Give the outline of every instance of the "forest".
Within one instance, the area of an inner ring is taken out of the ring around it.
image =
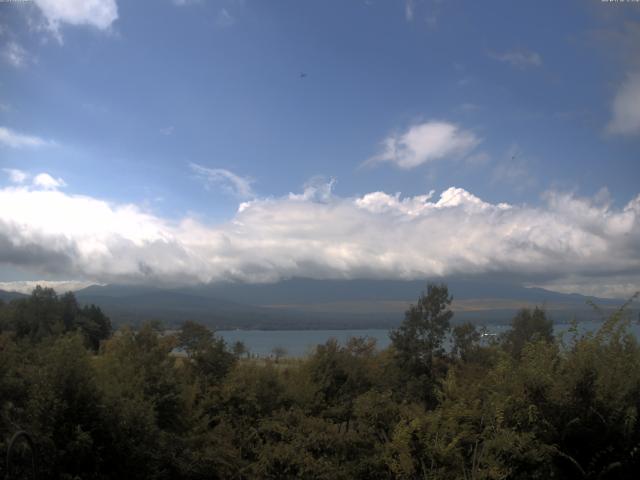
[[[0,478],[31,478],[54,479],[353,479],[635,479],[640,469],[640,347],[630,328],[629,302],[604,317],[597,332],[581,332],[577,320],[568,332],[556,338],[543,308],[525,309],[515,315],[507,332],[497,337],[486,336],[474,324],[456,322],[451,308],[452,296],[445,284],[428,284],[397,329],[390,330],[391,347],[380,351],[370,338],[353,338],[343,345],[331,339],[304,358],[255,359],[248,356],[241,345],[228,345],[205,326],[186,320],[178,332],[165,332],[157,322],[113,330],[110,320],[97,306],[81,306],[71,292],[62,295],[38,286],[29,297],[0,304]]]

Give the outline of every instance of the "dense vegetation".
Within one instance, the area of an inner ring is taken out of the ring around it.
[[[97,307],[79,307],[72,294],[57,296],[52,290],[37,288],[30,297],[0,304],[0,452],[5,453],[10,437],[21,428],[31,433],[37,447],[41,478],[85,479],[342,478],[384,479],[389,478],[497,479],[572,478],[636,478],[640,468],[640,349],[623,308],[604,321],[599,331],[581,335],[576,328],[563,338],[553,338],[551,324],[542,310],[523,310],[513,319],[511,331],[489,342],[470,324],[451,326],[451,298],[445,286],[429,285],[397,330],[391,331],[392,347],[379,352],[371,340],[356,337],[343,346],[330,339],[306,359],[270,361],[245,358],[241,344],[232,349],[202,325],[187,321],[178,334],[164,334],[157,325],[147,324],[136,330],[123,328],[112,334],[109,321]]]

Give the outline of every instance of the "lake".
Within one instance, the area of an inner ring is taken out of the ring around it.
[[[390,343],[389,330],[383,329],[356,329],[352,330],[224,330],[215,332],[229,344],[239,341],[243,341],[251,354],[263,357],[269,356],[275,347],[281,347],[286,350],[287,356],[302,357],[312,352],[317,344],[324,344],[329,338],[334,338],[343,344],[351,337],[367,337],[376,339],[378,349],[385,349]],[[582,332],[594,331],[603,323],[599,322],[579,322],[579,329]],[[487,333],[497,335],[508,329],[507,325],[486,325]],[[571,326],[566,323],[554,324],[554,332],[559,335],[568,330]],[[640,326],[635,322],[631,328],[637,338],[640,338]]]

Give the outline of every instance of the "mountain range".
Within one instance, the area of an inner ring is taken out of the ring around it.
[[[390,328],[398,325],[410,304],[415,302],[426,285],[426,281],[355,280],[318,280],[296,278],[274,283],[262,284],[222,283],[173,288],[127,285],[93,285],[74,292],[80,303],[99,305],[115,324],[137,324],[146,320],[159,320],[171,328],[187,320],[201,321],[217,329],[322,329],[345,328]],[[622,304],[623,300],[593,299],[577,294],[564,294],[543,289],[522,287],[512,282],[472,278],[468,279],[446,279],[453,298],[454,320],[481,323],[507,323],[520,308],[538,306],[544,307],[554,321],[563,322],[575,317],[580,320],[594,320],[599,315],[587,301],[593,301],[606,311]],[[0,291],[0,298],[6,301],[23,296],[19,293]]]

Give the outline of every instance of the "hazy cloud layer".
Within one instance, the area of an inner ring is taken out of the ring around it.
[[[480,143],[480,139],[471,131],[465,130],[452,123],[437,121],[430,121],[414,125],[401,133],[392,134],[383,140],[381,151],[376,155],[367,160],[364,164],[392,163],[404,169],[414,168],[422,164],[446,158],[457,158],[467,155]]]
[[[627,299],[640,290],[640,283],[638,275],[614,275],[597,278],[579,275],[569,275],[549,281],[530,285],[564,293],[574,293],[578,292],[585,295],[607,298],[612,298]]]
[[[627,76],[617,93],[613,101],[612,108],[612,118],[608,126],[608,132],[615,134],[623,134],[627,135],[640,134],[640,73],[636,73]]]
[[[3,170],[7,175],[12,183],[23,183],[29,178],[29,174],[23,171],[18,169],[4,168]]]
[[[489,56],[494,59],[509,64],[513,67],[523,69],[530,67],[540,67],[542,64],[542,57],[536,52],[521,50],[514,50],[501,53],[494,52],[490,52]]]
[[[2,145],[13,148],[38,147],[49,145],[52,143],[36,136],[23,134],[14,131],[5,127],[0,127],[0,145]]]
[[[488,203],[467,191],[451,187],[437,196],[433,193],[412,197],[376,192],[353,198],[337,197],[317,186],[309,186],[305,193],[277,198],[257,199],[244,203],[230,222],[211,226],[188,217],[172,223],[134,205],[109,203],[99,199],[32,187],[12,186],[0,189],[0,261],[44,274],[53,274],[99,282],[191,283],[225,279],[251,282],[270,281],[293,276],[320,278],[374,278],[411,279],[465,273],[513,273],[545,277],[550,283],[568,277],[594,280],[609,286],[617,278],[624,277],[626,285],[640,279],[640,195],[619,209],[598,201],[560,193],[547,193],[543,207],[533,207]]]
[[[27,65],[30,61],[30,56],[24,48],[14,41],[8,41],[5,45],[1,52],[1,54],[6,63],[12,66],[17,68],[21,68]]]
[[[61,293],[69,291],[76,291],[87,287],[96,283],[93,282],[81,281],[60,281],[38,280],[36,281],[22,281],[0,282],[0,290],[30,294],[36,286],[46,287],[55,289],[57,293]]]
[[[405,17],[408,22],[412,21],[414,17],[414,0],[406,0],[405,3]]]
[[[247,198],[253,196],[253,192],[251,186],[252,180],[248,178],[240,176],[228,170],[219,168],[208,168],[195,163],[189,163],[190,168],[204,183],[206,188],[212,188],[217,187],[228,193],[241,198]]]

